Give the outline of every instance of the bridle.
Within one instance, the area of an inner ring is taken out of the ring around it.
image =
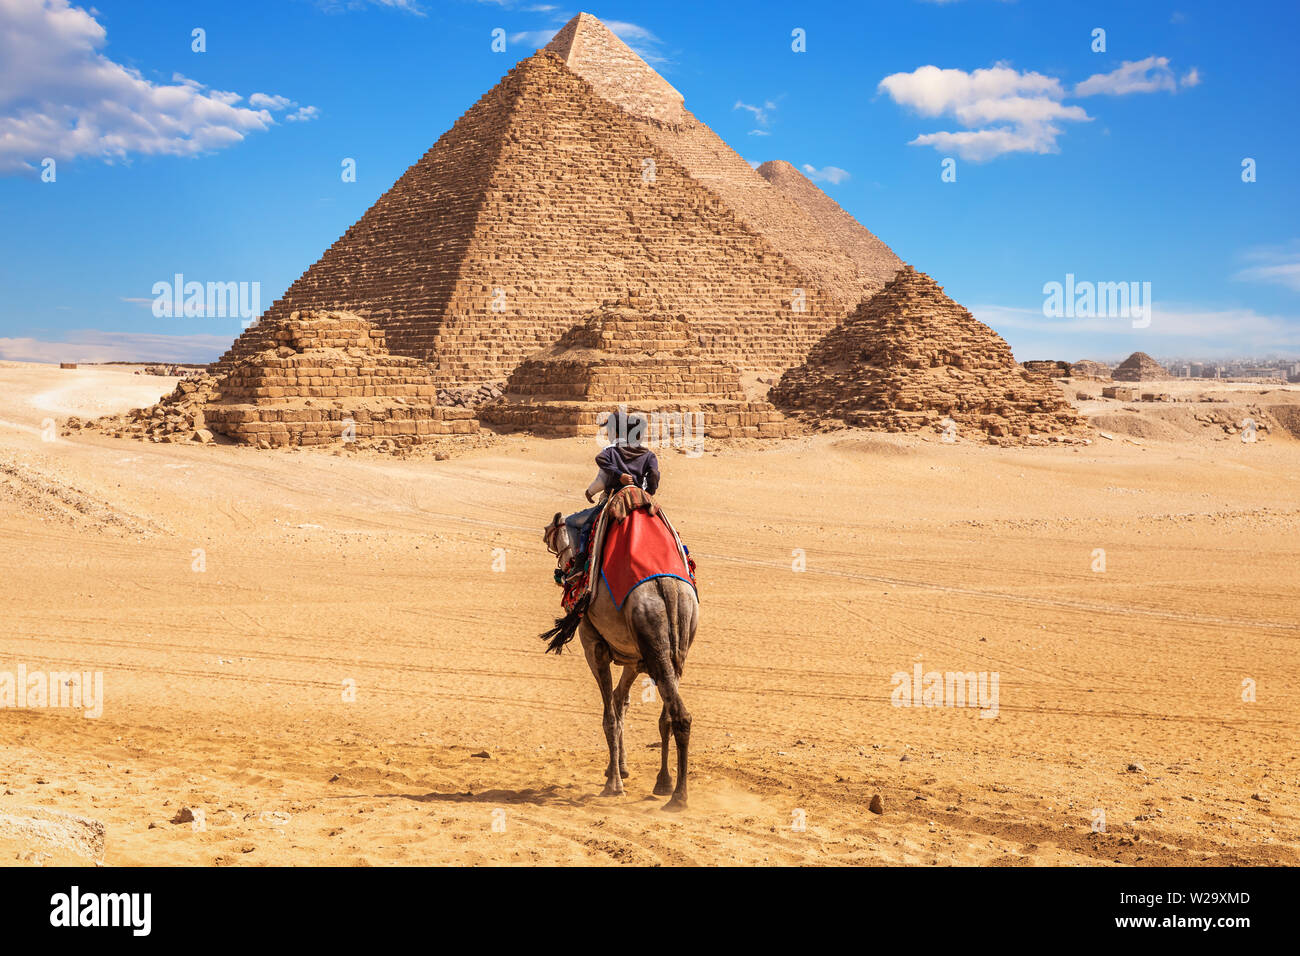
[[[557,566],[564,567],[564,555],[573,549],[568,539],[567,528],[559,514],[554,520],[544,529],[543,540],[549,552],[557,556]]]

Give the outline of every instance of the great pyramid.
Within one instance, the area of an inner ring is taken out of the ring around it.
[[[796,172],[802,186],[782,179],[771,183],[685,107],[683,97],[595,16],[580,12],[559,31],[545,49],[562,57],[569,68],[585,78],[599,95],[636,120],[649,137],[695,179],[722,199],[730,209],[777,248],[784,258],[811,278],[815,286],[834,300],[842,315],[866,296],[880,290],[903,263],[889,248],[849,216],[823,192]]]
[[[1168,371],[1144,352],[1135,352],[1111,372],[1113,380],[1134,382],[1160,380],[1167,379],[1171,377]]]
[[[805,364],[787,371],[768,396],[777,407],[814,421],[836,420],[854,426],[895,431],[914,430],[929,426],[940,430],[946,417],[957,423],[959,435],[974,428],[998,444],[1068,433],[1080,424],[1076,413],[1055,384],[1018,366],[1006,341],[947,296],[930,277],[906,265],[882,291],[864,303],[812,350]]]
[[[670,311],[686,315],[705,355],[753,371],[778,371],[797,363],[857,299],[862,285],[852,261],[799,216],[797,208],[681,108],[681,96],[593,18],[580,14],[556,38],[576,67],[599,77],[599,89],[552,51],[541,51],[522,61],[452,126],[221,358],[218,371],[269,346],[268,330],[294,310],[338,309],[360,314],[384,330],[392,352],[429,361],[439,386],[458,387],[502,380],[526,356],[555,342],[582,315],[640,282],[650,284]],[[604,35],[604,54],[592,38]]]
[[[695,343],[686,315],[667,310],[662,300],[643,287],[596,308],[552,346],[529,357],[509,376],[502,401],[482,407],[478,413],[484,424],[503,431],[528,430],[547,436],[595,435],[602,415],[620,405],[649,414],[652,438],[669,444],[701,438],[783,437],[792,425],[769,403],[747,401],[735,366],[704,357]]]

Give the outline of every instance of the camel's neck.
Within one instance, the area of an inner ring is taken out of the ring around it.
[[[572,546],[565,544],[557,554],[557,567],[562,571],[567,567],[569,562],[573,556],[574,550]]]

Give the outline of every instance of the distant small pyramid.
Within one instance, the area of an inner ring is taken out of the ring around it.
[[[1080,424],[1076,413],[1057,386],[1045,377],[1026,372],[1015,360],[1007,342],[946,295],[931,277],[906,265],[880,293],[862,303],[843,325],[829,333],[811,352],[806,364],[787,371],[768,396],[778,407],[817,421],[837,420],[853,426],[902,432],[927,427],[942,431],[945,417],[956,423],[958,436],[975,429],[999,443],[1067,433]]]
[[[642,288],[595,308],[552,346],[533,355],[520,364],[508,379],[502,399],[478,410],[482,423],[502,431],[527,430],[550,436],[594,435],[602,415],[620,406],[650,414],[653,431],[655,418],[681,422],[684,415],[693,415],[709,437],[782,437],[789,425],[769,403],[747,401],[736,366],[707,359],[695,343],[686,315],[666,310],[663,300]]]
[[[1074,363],[1071,367],[1071,376],[1078,378],[1086,378],[1107,381],[1112,380],[1112,371],[1110,366],[1100,362],[1085,359]]]
[[[1167,379],[1171,377],[1168,371],[1144,352],[1135,352],[1111,372],[1113,380],[1135,382]]]
[[[854,262],[865,291],[873,294],[890,281],[904,264],[892,250],[789,162],[782,160],[767,161],[758,167],[756,172],[801,207],[814,225]]]

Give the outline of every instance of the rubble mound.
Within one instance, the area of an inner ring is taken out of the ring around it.
[[[1112,378],[1116,381],[1147,381],[1167,379],[1171,378],[1170,373],[1144,352],[1136,352],[1131,355],[1112,372]]]
[[[567,436],[595,434],[604,414],[621,405],[649,414],[653,433],[657,419],[669,429],[696,427],[710,438],[781,437],[789,432],[789,424],[769,403],[747,401],[736,366],[709,358],[698,348],[686,315],[669,311],[661,300],[642,288],[594,309],[550,346],[523,361],[508,378],[502,400],[479,409],[484,424],[503,431],[529,430],[542,435]]]
[[[1033,443],[1073,438],[1084,425],[1055,382],[1020,367],[1005,340],[946,295],[932,278],[906,265],[880,293],[862,303],[844,324],[827,335],[811,352],[805,364],[786,372],[768,396],[778,407],[825,426],[847,425],[889,431],[909,431],[929,427],[950,433],[964,429],[976,429],[996,444]]]

